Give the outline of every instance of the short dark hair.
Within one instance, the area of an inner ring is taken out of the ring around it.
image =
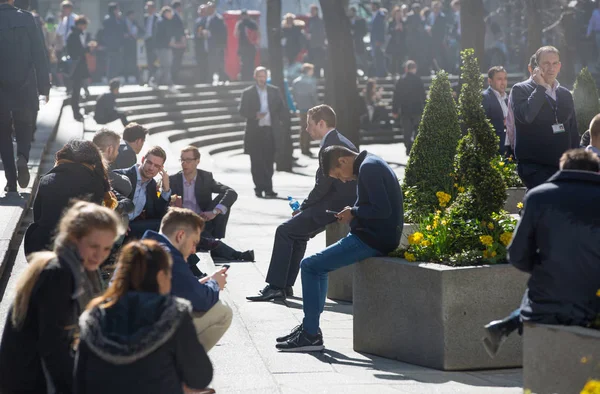
[[[327,176],[329,175],[332,169],[339,167],[339,158],[343,157],[356,156],[356,152],[354,152],[346,147],[337,145],[333,145],[325,148],[320,154],[319,158],[321,171]]]
[[[307,113],[309,118],[313,120],[316,124],[322,120],[326,122],[324,123],[329,127],[336,128],[336,115],[334,111],[330,106],[325,104],[321,104],[316,106],[309,109]]]
[[[176,231],[180,229],[192,230],[203,230],[205,226],[205,221],[198,215],[190,209],[170,207],[161,222],[160,228],[160,232],[168,236],[173,234]]]
[[[76,26],[81,25],[87,25],[89,24],[89,20],[84,15],[80,15],[76,18],[75,19],[75,24]]]
[[[488,71],[488,78],[492,80],[496,73],[502,72],[506,73],[506,71],[503,66],[492,66]]]
[[[30,0],[15,0],[14,5],[17,8],[28,11],[30,8],[31,7]],[[1,4],[3,2],[1,1],[0,1]]]
[[[572,170],[596,172],[600,172],[600,158],[594,153],[581,148],[577,149],[572,149],[565,152],[560,159],[560,170]]]
[[[167,158],[166,152],[165,151],[162,147],[158,146],[152,146],[146,153],[145,157],[152,155],[162,159],[166,162]]]
[[[595,141],[600,141],[600,114],[597,114],[592,120],[589,125],[590,137]]]
[[[115,132],[106,128],[103,128],[96,132],[92,140],[92,141],[102,152],[110,146],[114,146],[120,144],[121,136]]]
[[[115,11],[119,9],[119,7],[118,3],[114,2],[112,2],[108,4],[108,10],[109,14],[113,14]]]
[[[109,81],[109,87],[111,91],[120,88],[120,79],[118,78],[114,78]]]
[[[128,142],[134,142],[139,139],[145,139],[148,133],[148,129],[141,125],[135,122],[130,122],[125,128],[123,134],[123,139]]]
[[[171,5],[172,8],[175,9],[180,8],[182,6],[182,2],[180,1],[174,1]]]
[[[405,68],[408,70],[412,70],[417,69],[417,65],[415,61],[411,60],[407,60],[405,64]]]

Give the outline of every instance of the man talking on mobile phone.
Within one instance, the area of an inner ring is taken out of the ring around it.
[[[518,174],[527,188],[531,189],[543,183],[559,170],[559,159],[566,150],[579,147],[579,136],[577,128],[573,98],[569,90],[559,84],[557,77],[561,69],[560,54],[556,48],[551,46],[544,46],[537,50],[535,57],[535,67],[532,73],[532,78],[513,87],[511,94],[514,114],[516,138],[515,147],[515,155],[518,161]]]

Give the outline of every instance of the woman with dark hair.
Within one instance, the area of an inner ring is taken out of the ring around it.
[[[386,53],[390,59],[390,66],[389,70],[391,71],[392,75],[396,74],[400,75],[403,74],[403,64],[406,54],[406,37],[404,29],[404,14],[402,8],[396,5],[392,11],[392,18],[388,25],[388,33],[390,37],[386,49]]]
[[[111,210],[88,202],[78,201],[68,210],[60,222],[58,234],[52,252],[40,252],[29,256],[29,264],[17,283],[14,300],[8,314],[0,347],[0,393],[38,393],[55,392],[59,394],[72,393],[74,359],[72,349],[80,311],[102,291],[85,273],[95,272],[108,255],[115,239],[123,233],[120,220]]]
[[[83,117],[80,112],[79,102],[80,100],[80,91],[84,83],[84,80],[90,77],[85,53],[89,52],[89,47],[85,43],[84,33],[88,25],[88,21],[86,17],[82,15],[75,18],[75,26],[72,27],[72,32],[69,36],[66,43],[67,51],[71,60],[70,76],[72,87],[71,104],[75,120],[82,121]]]
[[[63,212],[73,199],[81,199],[102,205],[105,200],[109,201],[110,186],[106,167],[99,150],[91,141],[77,140],[71,140],[60,150],[56,154],[55,167],[45,175],[41,177],[33,206],[34,221],[27,229],[24,240],[24,246],[26,254],[49,249],[57,225]],[[105,204],[112,208],[111,202]]]
[[[172,260],[167,250],[155,240],[133,241],[125,246],[120,254],[114,279],[106,292],[101,296],[91,301],[79,321],[81,331],[75,369],[75,391],[79,394],[110,393],[115,394],[124,393],[182,393],[189,390],[203,390],[212,380],[213,370],[212,365],[203,347],[198,341],[196,331],[192,321],[190,302],[170,295]],[[214,392],[210,389],[202,392]]]

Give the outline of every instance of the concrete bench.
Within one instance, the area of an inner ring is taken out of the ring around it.
[[[589,379],[600,380],[600,331],[576,326],[561,326],[526,323],[524,328],[523,343],[523,388],[527,389],[536,394],[579,394]]]
[[[500,265],[469,267],[457,267],[428,263],[410,263],[403,259],[387,257],[366,259],[355,266],[353,293],[354,339],[354,350],[427,367],[444,370],[464,370],[518,367],[522,362],[521,336],[513,335],[504,343],[498,355],[493,359],[488,356],[480,340],[484,337],[484,325],[491,321],[505,316],[520,305],[528,276],[509,265]]]
[[[511,214],[517,214],[521,210],[517,206],[518,203],[523,202],[527,189],[524,187],[512,187],[507,189],[507,198],[504,205],[504,209]]]

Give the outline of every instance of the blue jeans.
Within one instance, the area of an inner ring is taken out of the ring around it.
[[[301,274],[303,293],[303,308],[304,312],[303,329],[312,335],[318,334],[319,324],[320,315],[323,311],[327,294],[328,282],[328,272],[350,265],[370,257],[380,256],[383,254],[377,250],[372,248],[359,239],[356,235],[351,234],[323,250],[302,260],[301,265]]]

